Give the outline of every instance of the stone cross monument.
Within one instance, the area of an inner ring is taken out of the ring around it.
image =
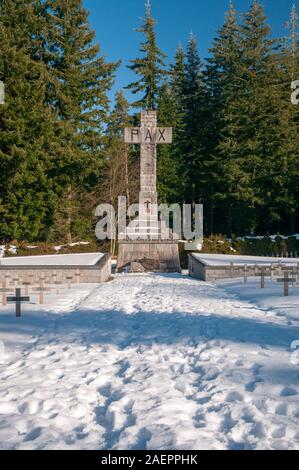
[[[180,271],[180,267],[178,247],[178,243],[172,233],[169,240],[161,239],[161,222],[158,221],[158,215],[157,210],[158,198],[156,185],[157,147],[158,144],[168,144],[172,143],[172,128],[161,128],[157,127],[157,115],[156,111],[141,112],[141,128],[125,128],[125,143],[130,144],[139,144],[141,148],[140,155],[140,184],[139,203],[140,211],[138,219],[139,225],[140,237],[137,239],[130,237],[130,232],[127,230],[127,239],[119,241],[118,271],[129,266],[131,271],[169,271],[173,272]]]

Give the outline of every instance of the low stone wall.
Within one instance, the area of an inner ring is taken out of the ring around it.
[[[32,284],[38,283],[43,276],[46,283],[51,283],[55,278],[58,282],[69,283],[103,283],[110,279],[111,273],[111,254],[105,254],[95,265],[89,266],[84,266],[80,265],[76,266],[50,265],[21,266],[14,265],[8,266],[0,265],[0,280],[2,281],[9,275],[8,282],[12,282],[16,285],[25,282],[29,279]],[[68,280],[67,278],[73,278]]]
[[[206,266],[202,263],[195,259],[193,255],[189,253],[188,258],[188,265],[189,275],[200,280],[206,281]]]
[[[207,265],[203,262],[196,258],[191,254],[189,254],[188,261],[189,275],[193,277],[203,281],[212,282],[223,279],[232,279],[244,277],[245,273],[244,269],[245,265],[232,265],[228,264],[224,265]],[[247,264],[248,268],[245,275],[248,277],[252,277],[256,275],[255,266],[251,262],[251,266]],[[274,263],[269,263],[269,267]]]

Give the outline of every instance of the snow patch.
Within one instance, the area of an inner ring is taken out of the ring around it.
[[[1,265],[8,266],[40,266],[44,265],[48,266],[53,265],[53,266],[57,265],[58,266],[62,265],[71,266],[87,266],[87,265],[91,266],[96,264],[105,254],[99,253],[84,253],[82,254],[77,254],[55,255],[29,256],[13,258],[5,258],[1,261]]]
[[[299,258],[286,258],[270,257],[250,256],[240,255],[210,254],[206,254],[192,253],[195,259],[201,261],[204,265],[209,266],[224,266],[233,263],[236,265],[245,265],[243,264],[252,265],[266,265],[282,263],[284,264],[293,266],[299,264]]]

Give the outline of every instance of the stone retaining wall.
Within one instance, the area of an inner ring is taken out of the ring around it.
[[[83,283],[102,283],[108,281],[111,275],[111,254],[105,254],[95,265],[89,266],[84,266],[80,265],[76,266],[50,265],[21,266],[13,265],[10,266],[0,265],[0,281],[4,280],[5,276],[9,276],[9,280],[15,282],[15,284],[26,282],[30,277],[30,282],[34,284],[38,283],[43,276],[49,284],[56,277],[58,281],[65,283],[69,282],[74,283],[78,282]],[[66,280],[67,277],[72,277],[74,280]],[[19,281],[13,281],[13,279],[17,279]]]
[[[203,281],[212,282],[223,279],[232,279],[237,278],[244,277],[244,265],[234,265],[230,266],[230,264],[222,265],[207,265],[195,257],[191,253],[188,256],[188,261],[189,275],[193,277]],[[254,269],[248,269],[247,273],[247,277],[252,277],[256,275]],[[269,263],[270,267],[273,263]]]

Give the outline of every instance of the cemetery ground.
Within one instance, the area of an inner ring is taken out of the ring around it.
[[[31,301],[22,305],[22,318],[16,318],[13,305],[0,306],[0,330],[5,352],[0,368],[0,445],[2,449],[261,449],[299,449],[299,362],[291,347],[293,341],[299,340],[299,287],[290,287],[290,297],[284,297],[281,284],[266,279],[265,289],[261,290],[259,278],[251,278],[245,286],[242,279],[205,283],[184,275],[166,274],[119,274],[110,282],[98,285],[77,284],[68,289],[45,293],[46,304],[38,305],[38,293],[30,295]]]

